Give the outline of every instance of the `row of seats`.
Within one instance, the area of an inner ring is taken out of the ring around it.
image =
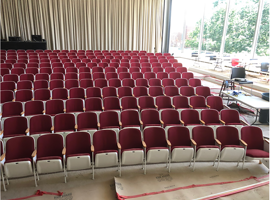
[[[64,138],[59,134],[49,134],[40,136],[37,140],[36,149],[33,138],[29,136],[16,137],[8,140],[6,144],[6,151],[1,157],[3,161],[4,170],[1,170],[2,178],[6,178],[7,183],[9,178],[13,178],[29,176],[34,176],[36,186],[39,179],[39,174],[46,174],[56,172],[64,172],[65,183],[69,171],[92,169],[92,177],[94,180],[95,169],[97,168],[118,166],[120,177],[122,173],[121,166],[128,165],[136,165],[143,164],[144,174],[146,174],[146,164],[161,163],[166,163],[170,173],[171,162],[192,162],[194,171],[196,161],[211,161],[215,163],[217,160],[217,171],[219,166],[220,161],[229,161],[238,162],[242,161],[244,166],[245,160],[258,159],[269,159],[269,150],[265,147],[269,145],[269,141],[264,139],[260,128],[252,126],[243,127],[241,130],[241,140],[239,139],[237,129],[229,126],[222,126],[217,128],[215,139],[212,127],[202,126],[194,127],[191,134],[186,127],[176,126],[170,128],[166,134],[165,130],[160,127],[149,127],[143,130],[143,134],[137,129],[130,128],[122,129],[119,133],[119,139],[117,142],[116,133],[112,130],[101,130],[94,132],[92,139],[87,132],[80,132],[70,133]],[[3,149],[2,141],[0,142],[2,153]],[[6,186],[3,180],[4,191]]]
[[[95,81],[96,87],[88,87],[87,89],[79,88],[78,85],[79,82],[76,80],[67,80],[66,83],[66,88],[63,88],[63,81],[59,81],[59,87],[52,90],[46,89],[38,89],[34,90],[34,92],[30,89],[21,89],[14,92],[11,90],[1,90],[1,95],[0,102],[4,103],[12,101],[17,101],[24,102],[34,100],[40,100],[45,101],[51,99],[59,99],[66,100],[70,98],[83,98],[96,97],[103,98],[107,97],[114,96],[121,98],[125,96],[132,96],[136,97],[149,96],[149,97],[166,96],[173,97],[178,96],[182,96],[189,97],[197,95],[206,98],[211,95],[210,88],[206,86],[199,86],[195,88],[196,92],[193,87],[187,86],[183,86],[179,88],[175,86],[165,86],[167,87],[153,86],[148,88],[143,86],[137,86],[133,88],[128,86],[118,87],[120,88],[112,87],[107,87],[107,81],[105,80],[101,82]],[[68,82],[71,85],[67,85]]]
[[[14,116],[2,119],[3,134],[3,138],[13,137],[28,134],[32,135],[50,133],[66,133],[76,131],[88,131],[92,133],[100,129],[112,129],[118,132],[121,128],[136,128],[142,131],[145,127],[152,126],[161,126],[166,129],[172,126],[181,125],[186,126],[192,129],[194,127],[200,125],[213,126],[215,128],[222,125],[232,125],[239,129],[244,125],[249,125],[240,120],[238,111],[231,109],[222,109],[219,116],[218,110],[212,109],[201,109],[201,118],[198,111],[193,109],[183,109],[177,110],[168,108],[162,109],[159,111],[154,108],[141,109],[141,115],[138,111],[140,107],[136,109],[116,110],[110,110],[106,111],[100,110],[95,110],[91,112],[85,112],[72,109],[72,105],[67,104],[66,114],[63,109],[58,108],[60,114],[53,114],[53,118],[48,114],[38,114],[27,117],[19,116]],[[70,106],[71,110],[68,110],[69,106]],[[52,108],[48,108],[49,111]]]
[[[59,79],[63,80],[74,79],[91,79],[95,80],[98,78],[105,78],[108,80],[112,78],[118,78],[122,80],[126,78],[131,78],[135,80],[139,78],[144,78],[148,80],[152,78],[156,78],[161,80],[166,79],[170,76],[173,81],[179,78],[183,78],[188,80],[194,78],[194,74],[191,72],[176,72],[173,70],[170,72],[158,72],[144,71],[143,73],[143,68],[137,71],[133,72],[128,72],[128,68],[118,68],[117,72],[108,72],[108,70],[104,73],[102,68],[98,67],[93,68],[91,73],[89,69],[85,67],[80,73],[75,72],[68,72],[66,73],[64,68],[54,68],[53,72],[50,68],[42,68],[39,73],[34,74],[32,73],[24,73],[23,68],[15,68],[11,70],[11,74],[3,72],[6,69],[2,69],[3,75],[3,81],[13,81],[17,82],[19,80],[28,80],[32,81],[39,80],[50,80]],[[105,68],[112,71],[116,68],[109,68]],[[76,68],[72,68],[72,71],[76,69]],[[6,71],[9,72],[8,68]],[[149,67],[145,69],[150,69]],[[174,67],[170,69],[175,69]],[[32,70],[33,68],[29,68]]]

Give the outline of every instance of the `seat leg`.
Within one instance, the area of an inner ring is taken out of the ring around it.
[[[218,171],[220,162],[220,155],[218,158],[218,162],[216,171]]]
[[[195,159],[194,157],[193,164],[193,172],[195,169]]]
[[[245,156],[244,155],[243,162],[242,169],[244,169],[245,160]]]
[[[239,164],[240,160],[238,160],[237,165],[238,168]]]
[[[6,176],[7,185],[9,185],[9,181],[7,177]]]
[[[3,187],[5,192],[6,191],[5,182],[4,175],[3,174],[3,170],[1,168],[1,175]]]
[[[119,177],[121,177],[121,159],[119,162]]]
[[[33,160],[32,169],[33,167],[33,172],[35,184],[35,187],[39,186],[37,185],[37,181],[36,174],[34,161]]]
[[[92,164],[92,178],[94,181],[94,161]]]

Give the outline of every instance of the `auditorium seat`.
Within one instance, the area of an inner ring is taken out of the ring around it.
[[[196,89],[196,95],[200,95],[205,97],[206,99],[207,97],[212,95],[209,87],[205,86],[197,86]]]
[[[66,169],[64,168],[65,174],[66,172],[65,178],[65,182],[67,182],[66,178],[67,178],[68,171],[81,170],[91,169],[92,165],[91,164],[91,159],[92,155],[91,150],[91,139],[89,133],[85,132],[78,132],[74,133],[70,133],[66,138],[66,144],[65,146],[66,150],[65,154],[66,158]]]
[[[178,111],[173,109],[163,109],[160,113],[161,118],[161,122],[163,127],[167,131],[169,127],[179,125],[181,125],[181,121],[180,120]]]
[[[132,96],[132,88],[128,86],[124,86],[124,83],[123,85],[123,86],[118,88],[118,97],[121,98],[125,96]],[[124,80],[122,81],[124,82]]]
[[[167,166],[168,164],[170,155],[168,146],[170,146],[170,143],[166,140],[165,131],[163,128],[159,127],[149,127],[145,129],[144,128],[143,134],[144,142],[143,140],[143,145],[146,157],[145,160],[144,174],[146,174],[146,164],[157,163],[166,163]]]
[[[139,118],[140,118],[139,115],[138,110],[132,110],[128,109],[121,112],[121,118],[120,116],[121,122],[121,129],[128,128],[135,128],[139,130],[141,129],[141,126],[142,124]]]
[[[45,88],[40,88],[42,89],[38,89],[34,90],[34,100],[39,100],[43,101],[50,100],[51,96],[51,93],[49,89]]]
[[[137,104],[137,101],[136,97],[130,96],[123,96],[120,100],[121,107],[120,105],[120,107],[122,111],[129,109],[127,110],[133,109],[139,111],[139,108]]]
[[[1,117],[2,116],[1,120],[3,120],[3,118],[15,116],[19,116],[23,115],[23,106],[22,102],[16,101],[14,102],[7,102],[2,105],[2,109],[1,110],[2,112],[1,115],[2,113]]]
[[[211,127],[203,126],[198,126],[193,128],[192,133],[192,142],[194,149],[195,153],[193,161],[193,170],[194,172],[196,160],[197,161],[212,161],[214,162],[213,166],[214,165],[220,154],[220,150],[218,144],[220,144],[218,140],[215,140],[214,135],[213,129]]]
[[[85,91],[84,89],[80,87],[81,88],[77,87],[74,87],[70,89],[69,92],[69,97],[70,99],[74,98],[78,98],[83,99],[85,98]]]
[[[143,166],[144,154],[143,147],[140,130],[135,129],[131,128],[126,128],[119,131],[119,145],[118,149],[120,146],[119,161],[120,168],[119,173],[120,178],[122,173],[121,165],[135,165],[142,164]]]
[[[161,127],[161,121],[159,116],[159,112],[155,109],[145,109],[141,111],[141,120],[143,124],[143,129],[147,127],[152,127],[154,126]]]
[[[44,105],[42,101],[38,100],[32,100],[34,101],[29,101],[25,102],[24,107],[24,116],[29,116],[43,114],[44,110]]]
[[[52,99],[54,100],[50,100],[46,101],[45,106],[45,113],[49,115],[54,116],[57,114],[62,113],[64,113],[64,104],[63,100],[59,99]]]
[[[220,142],[219,147],[220,145],[220,154],[219,161],[224,161],[226,162],[230,161],[231,162],[238,162],[237,165],[238,167],[240,160],[243,160],[243,158],[245,151],[244,147],[240,145],[240,143],[238,131],[236,128],[228,126],[221,126],[216,129],[216,139]],[[219,162],[218,161],[217,171],[219,167]]]
[[[68,99],[68,90],[65,88],[56,88],[52,90],[52,99],[60,99],[64,100]]]
[[[76,125],[75,118],[74,114],[68,113],[61,113],[56,115],[55,115],[53,119],[53,125],[52,130],[56,133],[63,135],[64,137],[68,134],[75,131],[76,129]]]

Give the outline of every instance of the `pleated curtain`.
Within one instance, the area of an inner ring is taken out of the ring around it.
[[[46,39],[48,49],[58,49],[62,50],[79,49],[85,50],[89,49],[96,50],[145,50],[149,52],[158,52],[161,50],[163,21],[163,12],[164,0],[1,0],[1,16],[0,20],[1,26],[1,38],[6,40],[10,36],[20,36],[24,40],[31,40],[31,35],[42,35],[42,38]]]

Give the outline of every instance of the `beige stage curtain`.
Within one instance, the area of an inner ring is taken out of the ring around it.
[[[23,40],[31,40],[31,34],[39,34],[47,40],[47,48],[52,50],[57,49],[77,49],[81,49],[85,50],[89,49],[96,50],[145,50],[149,52],[154,52],[154,47],[158,53],[161,50],[163,22],[163,12],[164,0],[1,0],[1,14],[0,18],[1,28],[1,38],[6,40],[10,36],[21,36]]]

